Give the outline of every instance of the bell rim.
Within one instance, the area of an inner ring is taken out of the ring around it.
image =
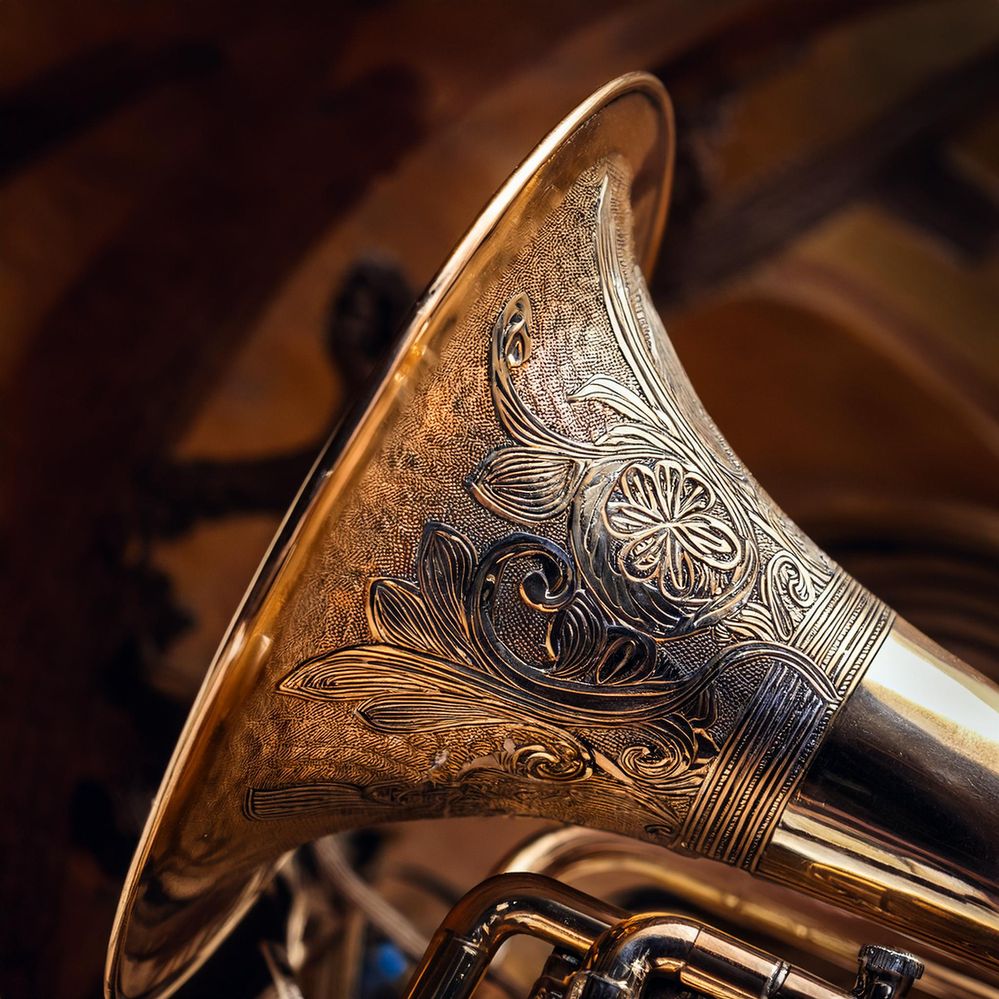
[[[342,451],[364,423],[385,382],[384,376],[351,417],[342,424],[349,432],[336,431],[322,449],[285,514],[219,644],[192,705],[152,803],[119,897],[107,954],[103,991],[109,999],[169,996],[196,973],[249,910],[283,859],[261,864],[251,870],[236,893],[238,901],[199,946],[195,955],[139,992],[124,992],[120,984],[131,917],[139,900],[146,866],[163,833],[168,807],[182,778],[193,765],[192,750],[201,736],[230,668],[237,659],[234,647],[254,609],[264,600],[288,553],[296,524],[302,519]],[[615,78],[575,107],[538,143],[489,200],[440,268],[403,328],[384,370],[387,374],[410,349],[429,319],[451,292],[500,220],[575,136],[624,97],[643,96],[655,107],[662,164],[647,171],[653,187],[644,232],[634,232],[635,254],[645,276],[651,276],[665,225],[673,177],[675,130],[671,100],[660,80],[648,72],[636,71]]]

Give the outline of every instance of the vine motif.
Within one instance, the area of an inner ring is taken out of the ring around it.
[[[655,346],[646,340],[628,292],[605,177],[598,207],[597,256],[603,299],[616,343],[638,388],[599,374],[577,388],[569,402],[600,405],[611,424],[593,440],[572,438],[544,424],[518,393],[515,373],[529,363],[534,349],[532,303],[526,294],[513,295],[493,325],[489,380],[497,419],[512,441],[491,451],[469,477],[466,487],[483,507],[525,529],[566,515],[567,548],[534,533],[512,533],[479,554],[469,538],[444,523],[428,522],[416,556],[414,578],[378,577],[368,587],[366,605],[370,641],[318,655],[301,663],[279,682],[279,692],[312,701],[349,703],[356,719],[372,733],[416,738],[419,746],[461,745],[455,760],[412,780],[406,800],[437,801],[444,786],[450,803],[473,799],[486,772],[506,774],[508,800],[527,801],[553,784],[571,795],[586,781],[626,785],[627,799],[641,803],[652,838],[674,838],[719,753],[710,731],[715,719],[715,682],[725,669],[784,661],[812,683],[825,704],[837,696],[812,663],[785,644],[830,572],[760,495],[683,380],[665,380]],[[288,809],[322,809],[325,802],[369,801],[353,784],[333,783],[253,790],[247,813],[264,818]],[[716,651],[682,676],[669,667],[664,643],[711,628]],[[527,618],[533,643],[510,625]]]
[[[576,582],[572,559],[551,541],[526,534],[515,534],[491,546],[480,559],[468,538],[444,524],[427,524],[416,560],[416,582],[386,576],[371,581],[366,607],[373,641],[323,654],[301,663],[278,684],[280,692],[315,701],[353,702],[355,716],[370,730],[388,735],[498,729],[504,736],[480,764],[529,781],[572,783],[588,779],[598,768],[615,778],[638,783],[648,806],[670,828],[681,816],[676,804],[693,790],[718,750],[705,730],[711,719],[710,685],[722,667],[720,660],[707,663],[694,676],[681,680],[659,676],[654,642],[626,627],[610,623]],[[526,661],[502,638],[493,611],[499,594],[506,592],[512,578],[519,601],[546,621],[543,658],[536,662]],[[438,779],[466,779],[477,765],[465,765],[459,774],[443,771]]]
[[[569,396],[571,402],[594,402],[619,419],[593,441],[572,439],[547,427],[525,403],[516,388],[514,372],[526,364],[533,353],[533,309],[527,294],[513,295],[494,324],[491,363],[493,403],[500,423],[514,442],[492,451],[467,480],[470,491],[489,511],[522,525],[546,521],[568,510],[570,546],[587,589],[611,618],[661,642],[717,624],[723,637],[785,642],[815,595],[816,583],[828,576],[825,567],[814,563],[778,517],[768,518],[753,483],[720,441],[689,387],[668,385],[660,375],[660,365],[632,307],[618,249],[606,178],[599,195],[597,252],[603,297],[615,339],[639,386],[637,391],[606,375],[592,377]],[[697,430],[689,424],[691,414],[704,422]]]

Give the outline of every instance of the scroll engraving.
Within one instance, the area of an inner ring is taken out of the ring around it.
[[[495,324],[491,356],[493,401],[499,421],[515,443],[493,450],[469,479],[470,490],[481,503],[496,514],[521,524],[544,521],[568,509],[571,547],[588,588],[610,616],[657,639],[671,639],[723,621],[733,634],[769,640],[786,639],[821,585],[831,578],[831,568],[797,541],[778,516],[769,517],[770,501],[762,500],[741,464],[723,448],[714,428],[685,384],[670,385],[660,376],[661,365],[639,325],[623,273],[607,179],[600,192],[596,249],[604,303],[616,343],[638,385],[637,391],[607,376],[595,376],[571,393],[570,400],[602,406],[621,419],[594,441],[574,440],[545,426],[521,399],[514,382],[514,371],[527,363],[532,353],[533,309],[527,295],[514,295]]]
[[[527,534],[514,534],[491,547],[480,559],[469,541],[454,529],[433,522],[426,527],[416,562],[416,582],[389,578],[374,579],[368,590],[368,620],[374,641],[315,657],[297,667],[279,683],[279,692],[312,700],[353,702],[355,715],[373,732],[400,734],[500,728],[504,736],[482,765],[528,781],[573,782],[588,780],[596,770],[636,783],[661,822],[675,829],[680,814],[670,800],[686,798],[700,783],[702,771],[718,750],[701,725],[711,711],[710,683],[724,663],[712,660],[684,681],[657,675],[654,646],[645,636],[609,622],[577,584],[572,559],[552,542]],[[525,660],[504,641],[493,615],[497,595],[505,589],[510,574],[524,606],[545,620],[544,657],[535,663]],[[537,566],[517,574],[517,565]]]
[[[294,667],[277,685],[280,693],[315,703],[348,705],[355,722],[375,737],[407,740],[429,764],[404,780],[369,784],[340,780],[250,788],[243,810],[258,821],[335,809],[377,820],[402,806],[442,812],[517,810],[620,828],[615,806],[639,816],[640,834],[752,867],[831,717],[887,627],[890,614],[811,545],[758,488],[701,408],[655,320],[632,291],[641,280],[625,269],[630,250],[620,237],[611,179],[605,175],[596,190],[593,245],[602,309],[628,378],[598,373],[571,387],[565,403],[589,413],[589,436],[542,418],[528,402],[520,381],[532,370],[545,306],[526,292],[512,294],[492,325],[488,380],[498,427],[507,437],[469,473],[465,486],[484,511],[513,525],[512,532],[479,550],[468,535],[443,522],[427,522],[409,577],[380,576],[370,581],[365,602],[370,640],[318,654]]]

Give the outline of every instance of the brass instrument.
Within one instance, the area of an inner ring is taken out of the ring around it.
[[[502,813],[542,816],[662,846],[721,863],[875,921],[932,953],[927,974],[938,996],[973,981],[976,995],[999,994],[999,905],[995,819],[999,802],[999,698],[996,688],[916,631],[830,560],[767,498],[705,414],[671,347],[645,286],[665,220],[674,151],[669,98],[654,77],[633,73],[606,86],[563,121],[522,164],[479,218],[422,299],[376,392],[330,444],[291,509],[209,671],[150,815],[120,903],[106,967],[108,996],[167,995],[193,973],[240,918],[287,851],[329,832],[402,819]],[[534,996],[639,996],[647,984],[712,997],[843,997],[847,993],[707,925],[673,915],[628,915],[538,874],[507,873],[480,886],[447,918],[415,975],[410,997],[467,996],[499,943],[511,933],[535,933],[554,947]],[[901,950],[866,947],[855,996],[904,996],[923,968]]]

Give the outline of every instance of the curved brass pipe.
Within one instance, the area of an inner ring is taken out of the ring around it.
[[[599,936],[627,915],[621,909],[598,902],[565,885],[532,875],[503,874],[484,881],[465,896],[450,912],[434,936],[408,987],[406,999],[456,999],[471,995],[501,944],[514,935],[526,934],[546,942],[557,948],[584,955]]]
[[[918,952],[926,968],[918,986],[919,993],[943,999],[964,995],[972,999],[995,999],[996,989],[948,963],[948,956],[934,947],[913,940],[792,889],[725,868],[616,835],[580,827],[562,827],[532,836],[496,864],[495,872],[530,872],[575,885],[611,876],[616,885],[652,886],[668,893],[682,912],[690,909],[733,934],[749,934],[804,953],[850,973],[856,968],[858,950],[869,939]]]
[[[691,920],[669,915],[646,915],[624,920],[608,930],[593,945],[586,966],[578,975],[572,999],[630,999],[643,994],[647,981],[653,976],[694,994],[730,999],[846,999],[846,993],[768,954]]]
[[[903,999],[921,968],[910,956],[873,947],[861,951],[858,984],[849,994],[782,960],[690,918],[665,914],[629,916],[544,876],[511,873],[494,876],[470,892],[451,911],[435,935],[406,992],[406,999],[469,999],[501,944],[514,934],[528,934],[553,946],[565,975],[554,987],[558,995],[575,999],[634,999],[645,994],[652,979],[688,993],[713,999],[885,999]],[[549,995],[548,984],[535,989],[534,995]]]

